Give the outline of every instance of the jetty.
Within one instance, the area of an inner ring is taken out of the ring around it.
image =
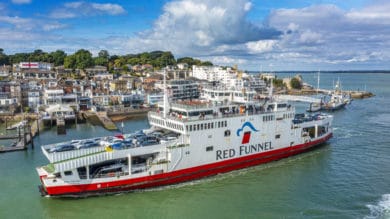
[[[34,146],[33,137],[39,134],[39,130],[40,122],[38,121],[36,122],[32,122],[32,124],[27,123],[24,127],[18,129],[18,134],[16,135],[2,135],[1,134],[0,139],[4,140],[7,139],[15,139],[16,141],[13,145],[9,146],[0,146],[0,153],[18,151],[22,150],[26,150],[28,145],[31,144],[32,149]]]
[[[84,115],[85,118],[94,125],[102,125],[105,129],[110,130],[118,130],[118,129],[114,122],[107,116],[107,112],[85,112]]]

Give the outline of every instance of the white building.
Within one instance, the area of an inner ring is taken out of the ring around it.
[[[155,105],[159,103],[157,102],[162,102],[163,100],[164,94],[162,93],[157,93],[153,94],[148,94],[147,97],[147,104],[151,105],[149,106],[153,106]]]
[[[61,104],[62,102],[62,98],[64,94],[64,93],[63,89],[57,88],[54,88],[50,89],[45,89],[43,93],[43,103],[46,105]]]
[[[169,80],[171,81],[167,81],[167,90],[169,98],[172,100],[193,99],[191,98],[197,99],[200,95],[199,87],[198,83],[195,82],[190,80]],[[163,83],[163,81],[156,82],[155,87],[159,89],[163,90]]]
[[[235,87],[237,82],[236,81],[237,77],[238,79],[238,74],[230,68],[223,68],[219,66],[195,66],[195,65],[191,68],[193,69],[192,76],[202,80],[206,80],[211,82],[216,81],[217,81],[223,84],[228,87]]]

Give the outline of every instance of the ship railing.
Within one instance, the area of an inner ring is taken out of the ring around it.
[[[259,110],[252,110],[245,112],[234,111],[222,112],[215,112],[214,114],[210,115],[188,117],[186,117],[178,115],[176,116],[168,115],[167,114],[165,119],[167,119],[180,122],[195,121],[200,120],[205,120],[218,118],[222,118],[239,117],[246,115],[250,116],[251,115],[258,115],[270,113],[275,112],[271,109],[261,109]],[[160,112],[149,111],[148,116],[150,118],[163,119],[163,114],[164,113]],[[290,106],[291,107],[287,108],[287,112],[288,112],[294,111],[294,107]],[[157,126],[161,126],[161,124],[156,124]]]
[[[104,146],[95,147],[82,149],[76,149],[68,151],[56,152],[49,152],[49,149],[56,146],[61,145],[59,144],[53,144],[55,145],[50,145],[42,146],[41,148],[43,153],[48,159],[51,163],[60,162],[66,160],[73,159],[79,157],[87,156],[93,154],[104,152],[107,148]]]

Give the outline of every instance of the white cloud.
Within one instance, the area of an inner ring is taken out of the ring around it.
[[[17,16],[11,17],[13,16],[0,16],[0,22],[2,22],[14,25],[17,28],[22,28],[31,29],[32,27],[32,21],[31,19],[23,18]]]
[[[169,50],[180,56],[192,55],[195,56],[199,55],[203,56],[212,54],[217,55],[224,52],[241,53],[245,48],[245,44],[249,41],[256,41],[264,39],[272,39],[278,37],[281,33],[271,28],[258,26],[248,21],[246,16],[253,4],[246,0],[239,0],[235,1],[225,0],[218,1],[208,0],[181,0],[167,3],[163,8],[163,14],[156,20],[152,29],[139,34],[137,38],[130,39],[128,45],[128,50],[139,51],[139,49],[148,50]]]
[[[278,43],[279,47],[273,47],[274,59],[286,62],[292,62],[296,61],[314,64],[332,64],[336,65],[343,64],[350,65],[352,69],[355,64],[361,64],[372,65],[378,61],[379,57],[371,54],[380,54],[388,60],[390,59],[390,50],[388,49],[390,45],[390,16],[388,12],[390,9],[390,3],[383,3],[379,5],[372,5],[359,9],[343,10],[334,5],[318,5],[297,9],[282,9],[274,10],[270,15],[268,19],[269,25],[276,28],[284,33]],[[282,54],[300,54],[297,58]]]
[[[202,59],[206,59],[211,61],[213,63],[219,63],[219,65],[227,66],[240,65],[244,65],[248,62],[247,61],[246,59],[238,58],[233,58],[229,56],[213,56],[211,57],[202,57]]]
[[[57,22],[53,22],[51,23],[46,23],[42,25],[42,29],[45,31],[50,31],[60,29],[62,29],[68,26],[66,24],[62,24]]]
[[[274,40],[259,40],[261,41],[251,42],[246,43],[246,45],[248,49],[249,52],[255,53],[259,53],[268,52],[273,50],[277,44],[278,41]]]
[[[70,2],[66,3],[61,7],[56,9],[50,13],[50,17],[58,19],[63,19],[79,17],[85,16],[108,15],[118,15],[126,13],[125,9],[121,6],[117,4],[107,3],[93,3],[81,1],[77,2]]]
[[[31,3],[32,0],[12,0],[12,3],[17,4],[27,4]]]

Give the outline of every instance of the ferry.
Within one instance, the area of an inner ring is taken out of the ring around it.
[[[261,100],[241,102],[198,100],[169,102],[165,94],[164,100],[155,111],[149,111],[148,116],[150,128],[133,133],[64,142],[41,147],[43,154],[49,159],[49,164],[36,168],[40,178],[41,183],[39,187],[42,195],[53,197],[60,196],[75,197],[115,193],[138,190],[175,184],[198,179],[270,162],[305,152],[328,141],[332,136],[332,115],[318,113],[314,115],[296,114],[294,106],[268,98]]]

